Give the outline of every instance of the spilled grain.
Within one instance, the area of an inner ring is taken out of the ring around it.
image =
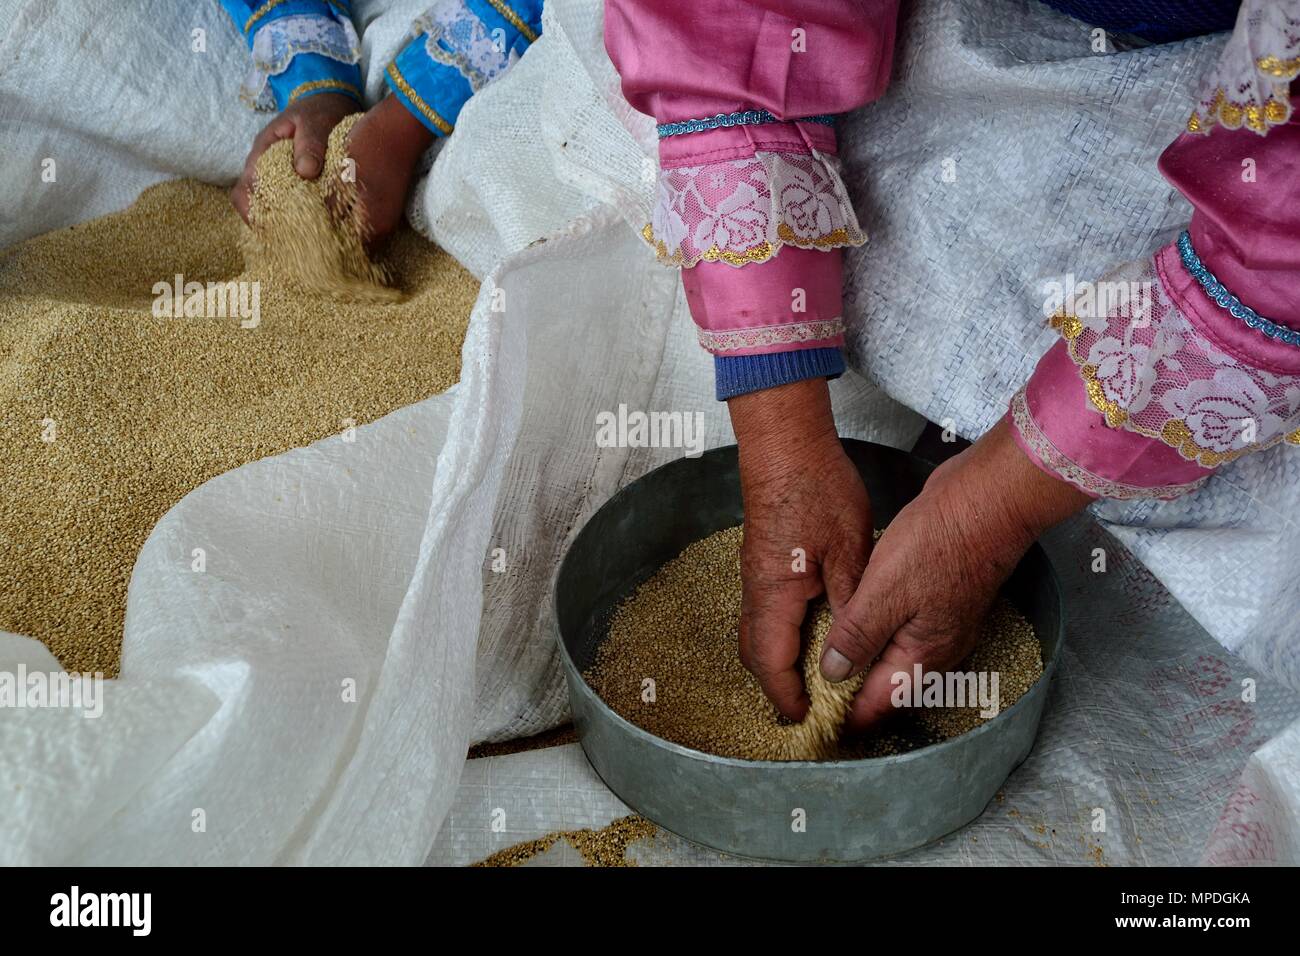
[[[584,828],[576,830],[552,832],[540,838],[512,845],[472,865],[476,867],[510,867],[523,865],[553,847],[559,840],[564,839],[578,852],[587,867],[629,867],[637,865],[626,853],[634,843],[654,838],[659,831],[655,824],[637,815],[627,815],[599,829]]]

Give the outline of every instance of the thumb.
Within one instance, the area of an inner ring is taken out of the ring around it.
[[[303,179],[315,180],[323,170],[326,142],[318,133],[299,124],[296,129],[293,141],[294,163],[294,170]]]
[[[820,664],[822,675],[831,683],[839,683],[857,674],[873,662],[896,632],[910,616],[892,596],[900,590],[891,586],[868,564],[860,583],[848,603],[834,614],[834,622],[827,637]]]
[[[910,681],[914,663],[925,663],[906,651],[900,643],[891,641],[877,660],[868,670],[862,686],[852,704],[847,724],[852,731],[862,731],[896,712],[900,707],[895,701],[895,695],[901,685],[898,675],[903,675]],[[904,625],[901,633],[905,633],[912,625]]]

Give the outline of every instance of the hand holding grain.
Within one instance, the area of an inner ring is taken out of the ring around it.
[[[868,495],[856,468],[848,458],[835,431],[826,380],[816,378],[731,398],[729,408],[738,440],[745,525],[742,559],[743,595],[739,636],[741,660],[784,716],[801,721],[808,710],[809,700],[798,665],[801,646],[801,627],[811,600],[825,594],[836,615],[854,594],[871,550],[872,524]]]
[[[926,671],[944,671],[955,667],[970,653],[999,588],[1040,533],[1087,504],[1090,498],[1067,483],[1050,477],[1033,465],[1015,444],[1005,420],[968,449],[935,470],[919,496],[906,506],[883,532],[856,592],[831,627],[821,665],[823,675],[831,681],[841,681],[866,670],[866,679],[851,708],[847,727],[860,731],[892,713],[893,675],[920,663]]]
[[[231,202],[247,224],[257,161],[272,144],[281,140],[292,139],[294,146],[294,170],[303,178],[313,180],[321,174],[330,133],[343,118],[360,110],[359,104],[350,97],[335,93],[321,93],[292,103],[265,127],[254,140],[240,176],[231,191]]]
[[[367,245],[373,249],[387,239],[401,224],[408,196],[416,180],[420,157],[433,141],[434,136],[410,114],[396,97],[389,96],[367,112],[352,129],[348,142],[348,154],[355,162],[356,189],[350,192],[361,209],[355,211],[331,208],[337,217],[352,216],[365,225]]]

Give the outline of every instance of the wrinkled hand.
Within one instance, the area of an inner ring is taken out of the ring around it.
[[[742,556],[743,597],[739,636],[741,660],[782,714],[799,721],[805,714],[810,703],[797,664],[801,648],[801,629],[809,601],[826,593],[834,612],[844,607],[854,593],[871,549],[872,525],[867,491],[836,435],[825,381],[818,378],[732,398],[729,406],[739,445],[745,528]]]
[[[961,662],[973,648],[981,624],[1000,587],[1033,541],[1047,528],[1088,504],[1090,498],[1066,482],[1050,477],[1035,466],[1015,444],[1005,420],[969,448],[934,471],[921,493],[896,516],[879,540],[859,586],[843,613],[837,613],[820,666],[828,680],[844,680],[871,665],[848,719],[850,729],[864,729],[892,712],[893,675],[902,670],[910,675],[917,662],[927,671],[947,671]]]
[[[311,180],[316,179],[322,171],[329,134],[343,118],[359,110],[360,106],[350,97],[335,93],[321,93],[292,103],[265,127],[254,140],[240,176],[231,191],[231,200],[241,217],[247,222],[257,161],[272,144],[283,139],[292,139],[294,143],[294,167],[299,176]]]

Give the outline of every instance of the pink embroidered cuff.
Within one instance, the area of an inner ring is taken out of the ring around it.
[[[740,356],[804,348],[836,347],[843,344],[841,251],[819,252],[790,247],[778,257],[738,270],[718,262],[705,262],[682,272],[683,286],[701,345],[716,355]]]
[[[696,0],[606,0],[605,43],[629,104],[658,123],[660,169],[652,218],[641,232],[663,263],[683,269],[683,281],[702,345],[723,358],[838,346],[842,343],[840,249],[866,242],[840,174],[833,119],[881,95],[890,76],[898,0],[716,0],[704,14]]]
[[[734,267],[769,261],[785,247],[815,250],[827,250],[859,245],[866,241],[840,175],[838,158],[827,153],[758,151],[745,158],[666,168],[660,170],[653,219],[642,232],[662,263],[691,269],[701,263],[722,263]]]
[[[1031,460],[1051,476],[1066,480],[1092,496],[1126,500],[1138,498],[1173,498],[1197,489],[1212,472],[1181,459],[1175,451],[1146,437],[1108,426],[1104,417],[1089,406],[1087,390],[1067,352],[1065,342],[1058,342],[1042,359],[1027,385],[1013,396],[1009,413],[1014,438]]]
[[[1245,454],[1285,441],[1300,443],[1300,348],[1270,339],[1211,300],[1182,259],[1178,245],[1173,243],[1148,261],[1125,265],[1086,290],[1087,297],[1071,302],[1051,319],[1064,338],[1040,362],[1025,390],[1012,401],[1011,417],[1021,445],[1038,464],[1089,492],[1106,497],[1172,497],[1194,489],[1218,467]]]

